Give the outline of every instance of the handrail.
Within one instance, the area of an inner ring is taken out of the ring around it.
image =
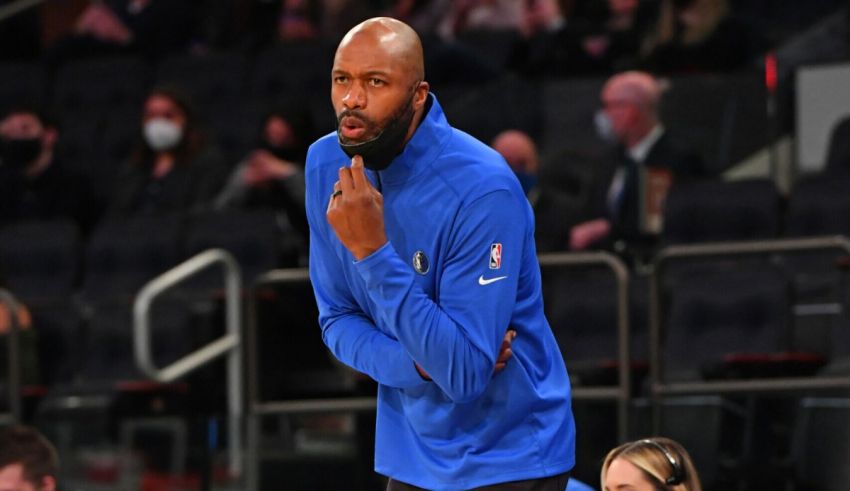
[[[664,270],[664,265],[669,259],[753,255],[772,253],[802,252],[837,249],[850,254],[850,239],[843,236],[826,236],[820,237],[737,242],[715,243],[670,246],[659,252],[654,261],[654,266],[650,281],[650,383],[652,398],[656,402],[665,395],[674,395],[704,393],[767,392],[783,392],[850,387],[850,377],[842,376],[771,378],[758,378],[734,381],[702,381],[667,383],[662,379],[663,362],[661,352],[661,319],[664,299],[661,293],[660,279]],[[654,425],[657,430],[657,420]]]
[[[622,261],[615,255],[603,252],[591,253],[560,253],[540,255],[538,259],[541,267],[573,266],[582,265],[601,265],[609,267],[617,278],[618,288],[618,357],[620,362],[617,387],[580,387],[573,390],[573,398],[587,400],[614,399],[618,400],[618,435],[623,442],[627,436],[629,385],[629,353],[628,286],[629,273]],[[374,403],[366,403],[360,398],[350,398],[307,400],[295,400],[264,402],[258,400],[259,393],[257,373],[252,364],[248,364],[249,408],[254,414],[285,413],[312,411],[316,412],[337,411],[361,411],[374,409]],[[310,281],[307,268],[271,270],[258,277],[254,282],[249,309],[247,355],[250,360],[257,360],[256,343],[256,317],[254,295],[257,287],[276,283],[293,283]]]
[[[9,411],[6,413],[0,413],[3,419],[9,419],[13,422],[19,422],[21,418],[21,402],[20,385],[21,385],[19,341],[18,310],[19,305],[16,299],[8,290],[0,289],[0,303],[4,304],[7,308],[9,313],[10,325],[7,350],[8,350],[8,385]]]
[[[575,399],[594,400],[616,399],[618,409],[618,437],[621,442],[626,441],[628,433],[628,406],[630,395],[630,334],[628,310],[629,306],[629,273],[627,268],[620,258],[608,252],[588,252],[584,253],[557,253],[541,254],[538,258],[541,269],[545,267],[602,265],[607,267],[615,274],[617,285],[618,363],[618,383],[616,387],[578,387],[573,389],[572,397]]]
[[[27,9],[38,5],[45,2],[45,0],[19,0],[4,6],[0,7],[0,22],[1,22]]]
[[[134,305],[134,353],[137,366],[143,373],[160,382],[171,382],[223,355],[227,354],[229,456],[231,473],[236,477],[242,473],[242,448],[241,425],[243,388],[242,381],[241,336],[241,304],[240,300],[241,274],[237,261],[227,252],[220,249],[211,249],[198,254],[147,283],[137,295]],[[158,368],[153,361],[150,339],[150,312],[153,301],[163,293],[202,271],[220,262],[224,267],[226,302],[226,322],[227,334],[163,368]]]

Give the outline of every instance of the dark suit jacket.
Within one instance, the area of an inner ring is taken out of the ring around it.
[[[606,218],[612,223],[612,240],[640,241],[649,239],[639,231],[640,192],[637,166],[626,153],[624,148],[619,148],[613,159],[613,163],[604,168],[597,174],[593,187],[587,219]],[[666,131],[652,147],[642,165],[649,168],[667,169],[671,171],[674,182],[695,178],[704,175],[704,167],[701,157],[694,151],[688,149],[679,143]],[[618,169],[625,169],[625,180],[619,209],[611,210],[608,201],[608,193],[615,175]]]
[[[160,179],[152,179],[150,163],[129,162],[125,164],[114,188],[108,212],[109,217],[138,215],[139,214],[166,213],[197,210],[209,205],[214,197],[223,186],[227,173],[227,168],[220,153],[216,149],[207,148],[190,161],[176,162],[172,170]]]

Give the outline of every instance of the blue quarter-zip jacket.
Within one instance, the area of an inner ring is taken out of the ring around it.
[[[565,472],[573,467],[575,430],[570,404],[570,387],[565,365],[543,312],[540,273],[535,250],[532,212],[519,183],[501,156],[478,140],[450,126],[432,93],[427,113],[401,154],[379,176],[368,170],[366,174],[383,195],[387,245],[358,262],[337,238],[325,215],[339,167],[350,165],[333,132],[316,141],[307,156],[307,209],[310,228],[310,274],[320,313],[319,321],[324,342],[339,360],[378,381],[375,471],[413,485],[432,490],[461,490],[495,483],[543,477]],[[504,334],[510,327],[519,333],[512,344],[513,355],[502,372],[493,372]],[[433,379],[424,381],[415,370],[416,361]]]

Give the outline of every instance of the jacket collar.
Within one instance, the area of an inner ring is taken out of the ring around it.
[[[379,172],[381,183],[385,185],[399,185],[411,179],[429,167],[432,162],[440,155],[451,134],[451,129],[441,107],[433,93],[429,93],[426,103],[425,114],[415,132],[402,151],[385,170]]]

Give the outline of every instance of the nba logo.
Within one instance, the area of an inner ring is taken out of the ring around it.
[[[490,269],[500,269],[501,265],[502,247],[502,243],[491,243],[489,266]]]

